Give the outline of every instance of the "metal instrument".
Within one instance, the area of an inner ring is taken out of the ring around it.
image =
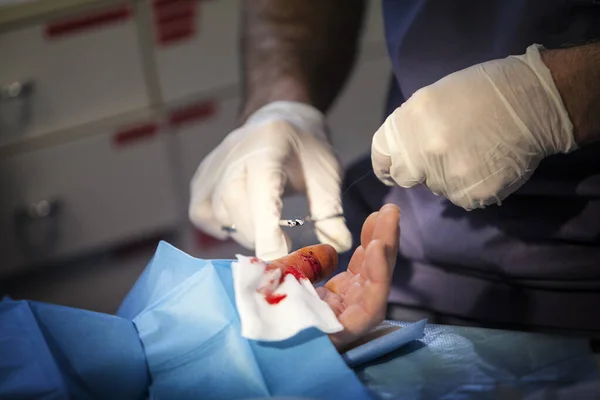
[[[303,226],[308,223],[314,223],[320,221],[336,218],[343,218],[343,214],[338,214],[320,218],[307,216],[303,218],[297,218],[283,219],[279,220],[279,225],[285,227],[296,227]],[[228,226],[223,226],[222,228],[225,232],[233,233],[237,231],[235,225],[230,225]]]

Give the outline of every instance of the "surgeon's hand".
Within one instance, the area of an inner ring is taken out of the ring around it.
[[[392,204],[386,204],[379,211],[372,214],[366,219],[361,232],[361,245],[357,248],[350,261],[347,270],[331,278],[324,286],[316,289],[321,298],[329,304],[344,328],[341,332],[329,335],[333,343],[341,353],[351,344],[364,336],[384,320],[392,277],[399,245],[399,225],[400,211],[398,207]]]
[[[443,195],[455,204],[469,210],[500,202],[526,182],[542,159],[552,154],[570,152],[576,148],[571,121],[549,70],[541,59],[537,45],[528,48],[526,54],[483,63],[452,74],[418,91],[391,115],[375,134],[372,143],[372,159],[375,173],[384,183],[408,188],[421,183],[427,185],[434,193]]]
[[[266,260],[272,260],[288,253],[292,245],[278,224],[281,218],[282,198],[285,188],[306,194],[312,218],[318,218],[341,214],[341,168],[326,137],[324,117],[319,111],[305,104],[290,102],[275,102],[264,107],[249,117],[245,125],[229,134],[201,163],[191,183],[190,219],[197,228],[217,238],[224,239],[228,234],[222,227],[234,225],[236,231],[230,236],[246,248],[256,250],[257,257]],[[351,248],[352,238],[342,218],[335,218],[315,223],[316,234],[320,242],[332,245],[339,253]]]

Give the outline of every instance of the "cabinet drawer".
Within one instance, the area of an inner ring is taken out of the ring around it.
[[[154,35],[157,69],[161,91],[165,102],[171,102],[198,93],[210,91],[225,86],[238,84],[240,80],[240,58],[239,45],[241,0],[221,0],[217,1],[197,0],[154,0],[147,3]],[[369,0],[366,12],[364,30],[361,41],[363,46],[369,46],[375,43],[384,43],[383,29],[380,0]]]
[[[139,47],[135,17],[135,10],[132,2],[121,2],[43,22],[0,33],[0,52],[2,59],[0,66],[0,84],[6,93],[12,87],[12,96],[3,96],[0,105],[0,143],[17,140],[24,136],[37,135],[68,128],[120,114],[136,109],[143,109],[150,103],[145,84],[143,65]],[[20,85],[30,84],[31,90],[20,92],[16,89]]]
[[[0,252],[2,259],[0,274],[5,274],[32,264],[61,259],[176,227],[181,211],[178,206],[174,175],[164,141],[166,135],[161,135],[159,126],[150,117],[110,126],[97,127],[98,133],[65,144],[4,158],[0,162]]]
[[[200,97],[169,106],[168,122],[171,130],[176,139],[177,147],[180,157],[180,163],[179,167],[181,179],[184,185],[183,192],[187,203],[189,199],[189,184],[200,163],[230,132],[236,128],[236,118],[239,107],[239,98],[235,95],[225,98]]]
[[[157,69],[160,87],[165,102],[170,102],[199,93],[238,83],[239,79],[239,51],[238,47],[240,0],[221,0],[217,1],[195,0],[154,0],[147,2],[153,28]]]

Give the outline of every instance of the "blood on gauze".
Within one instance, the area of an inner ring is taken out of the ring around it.
[[[260,263],[260,261],[257,257],[253,257],[250,259],[250,263],[253,264]]]
[[[235,303],[239,314],[241,325],[241,333],[244,338],[262,341],[279,341],[288,339],[309,327],[313,327],[325,333],[334,333],[344,330],[330,306],[321,299],[311,282],[313,270],[302,258],[274,261],[271,268],[267,268],[269,263],[259,258],[259,262],[251,263],[252,256],[248,257],[237,255],[238,262],[231,262],[235,295]],[[293,275],[285,280],[280,278],[284,275]],[[314,255],[321,255],[315,250]],[[310,257],[307,250],[305,254]]]
[[[259,288],[258,292],[263,295],[268,304],[273,305],[277,304],[288,296],[285,294],[275,294],[272,286],[275,282],[275,280],[271,279],[267,288]],[[281,276],[279,280],[279,284],[282,284],[284,280],[286,275],[292,275],[299,283],[303,280],[309,280],[306,276],[294,266],[289,266]]]
[[[287,297],[287,295],[285,294],[276,294],[272,293],[270,294],[266,294],[265,297],[266,302],[271,305],[275,305],[279,303]]]
[[[265,265],[264,275],[263,276],[260,284],[256,292],[264,297],[265,301],[270,305],[274,305],[278,304],[288,296],[285,294],[278,294],[274,293],[278,288],[280,283],[280,279],[282,275],[280,270],[277,268],[272,266],[269,269],[269,265]],[[250,263],[253,263],[254,259],[250,259]]]
[[[303,280],[307,280],[308,278],[294,266],[289,266],[281,277],[280,283],[282,283],[285,278],[285,276],[290,275],[292,275],[295,279],[299,281],[299,282]]]
[[[275,305],[278,304],[287,297],[287,294],[278,294],[274,293],[278,286],[282,284],[286,275],[292,275],[299,283],[303,280],[309,280],[306,276],[294,266],[290,266],[278,278],[273,273],[274,270],[281,271],[276,267],[274,266],[270,268],[267,264],[265,271],[265,278],[270,278],[257,289],[257,293],[258,293],[264,296],[266,302],[271,305]]]

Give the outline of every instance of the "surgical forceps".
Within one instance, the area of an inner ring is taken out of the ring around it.
[[[305,225],[307,223],[314,223],[320,221],[336,218],[343,218],[343,214],[336,214],[330,216],[318,218],[308,216],[304,218],[297,218],[283,219],[279,220],[279,225],[285,227],[296,227]],[[236,228],[235,225],[231,225],[227,226],[222,226],[222,229],[227,232],[232,233],[236,232]]]

